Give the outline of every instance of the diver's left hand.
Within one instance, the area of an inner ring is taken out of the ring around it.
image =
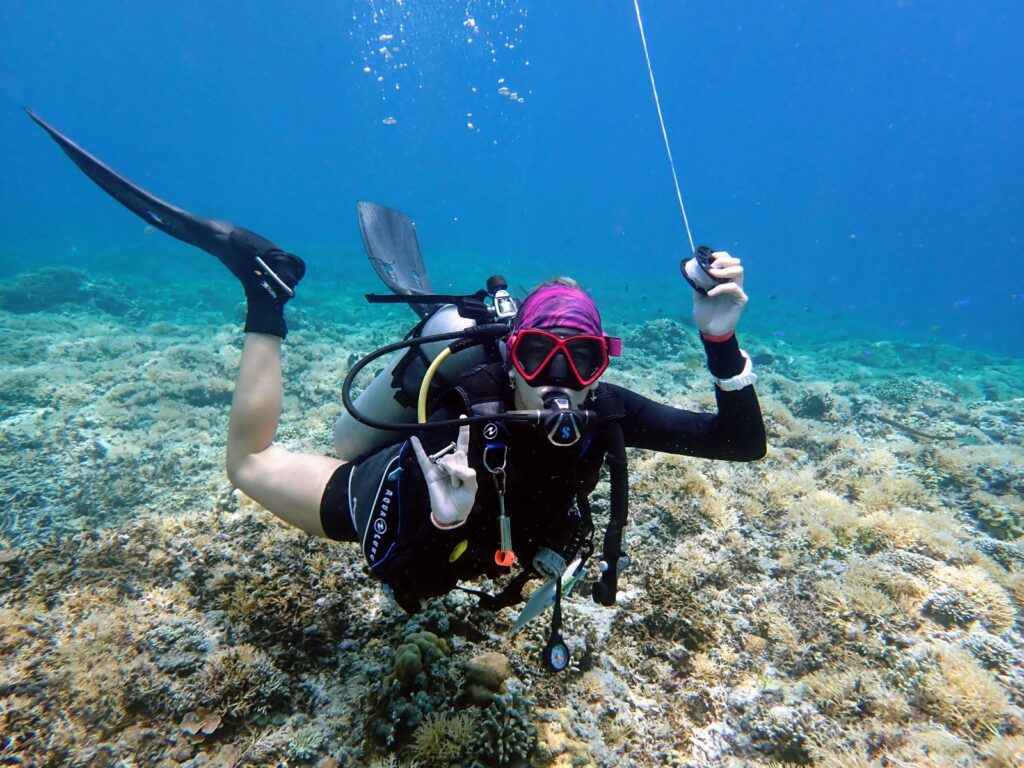
[[[428,489],[431,506],[431,521],[438,529],[448,529],[460,526],[466,521],[474,505],[478,484],[475,470],[467,463],[470,440],[470,428],[468,424],[460,428],[454,451],[435,459],[427,455],[418,437],[412,436],[411,442]]]
[[[717,338],[726,337],[734,332],[748,299],[743,289],[744,272],[740,260],[732,256],[727,251],[716,251],[708,272],[715,278],[728,280],[729,282],[718,285],[708,291],[707,297],[693,289],[694,319],[702,335]]]

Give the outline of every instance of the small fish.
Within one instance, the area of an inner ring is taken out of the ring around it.
[[[772,333],[773,337],[781,338],[785,337],[785,331],[781,330],[777,330]]]
[[[961,298],[953,303],[953,307],[964,307],[970,305],[970,298]]]

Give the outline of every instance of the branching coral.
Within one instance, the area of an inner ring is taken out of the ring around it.
[[[287,678],[275,665],[272,659],[263,651],[251,645],[242,644],[219,651],[211,656],[193,682],[197,701],[208,708],[213,709],[237,721],[245,721],[255,715],[265,713],[288,698]]]
[[[797,707],[774,705],[749,717],[747,724],[758,750],[779,760],[806,763],[810,762],[807,750],[813,734],[821,735],[821,719],[812,706],[805,705]]]
[[[879,622],[895,614],[899,608],[890,596],[886,594],[885,588],[891,584],[884,571],[879,571],[860,561],[856,561],[840,578],[821,582],[817,588],[819,605],[825,612],[844,617],[859,617],[872,622]]]
[[[807,691],[825,712],[837,716],[858,718],[876,716],[888,721],[902,721],[910,714],[910,705],[900,692],[889,687],[877,671],[866,669],[856,669],[838,670],[830,669],[813,673],[801,680]]]
[[[987,671],[981,668],[969,652],[951,645],[939,643],[933,646],[929,655],[921,667],[922,672],[911,685],[915,703],[925,712],[956,731],[973,737],[998,731],[1009,711],[1009,700],[1006,692]]]
[[[463,760],[471,756],[480,721],[474,709],[455,714],[431,713],[414,731],[411,746],[411,751],[417,763],[427,766],[436,766],[461,765]]]
[[[997,737],[987,742],[982,749],[986,759],[985,765],[989,768],[1020,768],[1024,763],[1024,735],[1012,735],[1014,736]]]
[[[879,509],[863,517],[858,526],[856,537],[859,547],[870,553],[891,549],[902,549],[942,559],[960,551],[961,545],[958,536],[959,526],[949,514],[942,512],[931,512],[909,508],[896,508]]]
[[[529,763],[529,757],[537,742],[537,727],[530,721],[531,703],[517,694],[504,694],[495,698],[482,714],[479,733],[474,746],[478,756],[472,768],[526,768]]]
[[[686,557],[669,557],[657,566],[643,573],[643,587],[650,605],[659,605],[659,610],[646,612],[641,623],[649,636],[680,642],[692,650],[702,649],[709,644],[716,633],[717,624],[708,594],[701,588],[706,576],[702,571],[702,563]]]
[[[140,605],[124,606],[113,593],[86,591],[63,605],[68,622],[60,627],[51,653],[40,668],[50,684],[64,689],[68,698],[68,709],[83,721],[101,729],[112,729],[119,725],[132,708],[162,708],[159,703],[172,696],[169,682],[156,668],[133,635],[133,630],[145,622]]]
[[[957,622],[963,624],[976,619],[991,631],[1000,634],[1009,630],[1015,623],[1017,616],[1016,610],[1010,597],[1006,590],[993,580],[983,568],[971,565],[962,567],[942,566],[935,570],[933,578],[936,582],[942,585],[938,591],[951,598],[959,607],[960,615]]]

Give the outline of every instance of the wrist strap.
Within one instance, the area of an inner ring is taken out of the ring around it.
[[[721,378],[716,378],[717,386],[724,391],[736,391],[746,387],[752,385],[756,382],[757,377],[753,370],[753,364],[751,358],[745,351],[741,349],[740,353],[745,362],[743,369],[740,373],[735,376],[723,379]]]

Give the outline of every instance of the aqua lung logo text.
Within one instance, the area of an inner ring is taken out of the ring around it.
[[[369,559],[372,564],[376,561],[377,553],[382,537],[388,530],[388,525],[387,520],[391,502],[394,496],[394,491],[390,488],[386,490],[381,498],[376,517],[373,523],[374,534],[370,544]]]

